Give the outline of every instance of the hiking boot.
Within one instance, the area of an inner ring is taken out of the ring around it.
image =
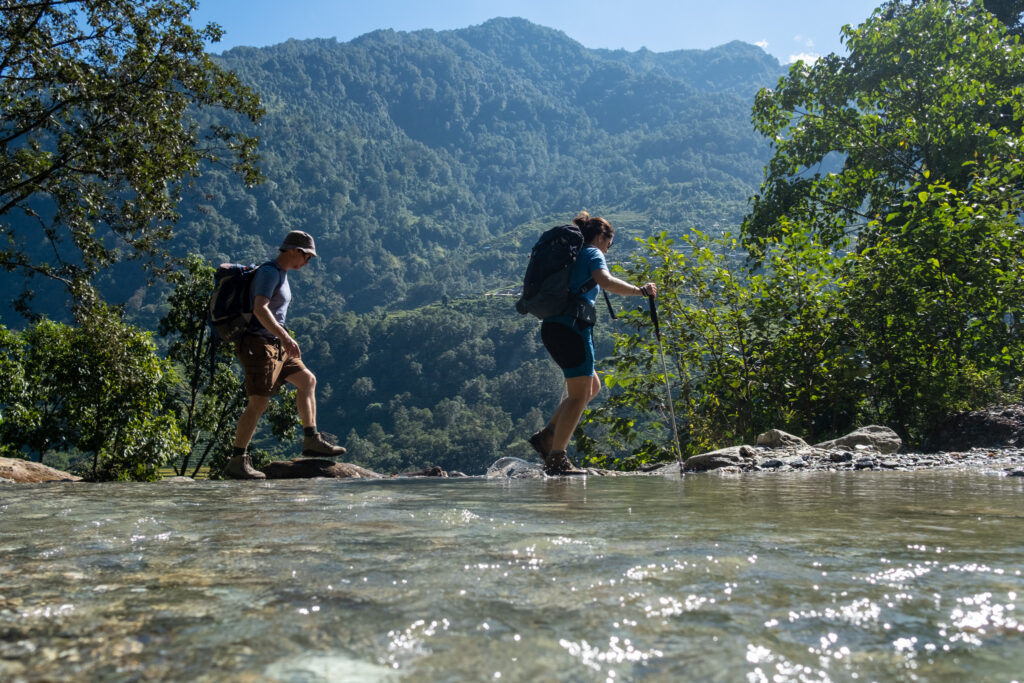
[[[565,451],[556,451],[545,456],[545,461],[544,472],[550,476],[575,475],[586,474],[585,470],[577,469],[567,456]]]
[[[344,455],[347,452],[345,448],[336,445],[337,438],[325,432],[319,432],[311,436],[305,436],[302,451],[302,455],[306,456],[321,457],[336,457]]]
[[[224,471],[226,476],[231,479],[248,480],[257,480],[266,479],[266,475],[252,467],[247,454],[241,455],[233,455],[228,461]]]
[[[553,436],[553,430],[546,426],[541,430],[533,434],[529,439],[529,443],[534,450],[541,455],[541,457],[546,458],[552,448]]]

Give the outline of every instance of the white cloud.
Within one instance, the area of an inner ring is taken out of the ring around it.
[[[759,47],[765,50],[767,50],[769,43],[767,40],[763,39],[761,40],[754,43],[754,44]]]
[[[814,64],[817,60],[821,58],[821,55],[812,53],[801,53],[799,54],[794,54],[789,56],[787,64],[791,64],[799,61],[803,61],[809,65]]]

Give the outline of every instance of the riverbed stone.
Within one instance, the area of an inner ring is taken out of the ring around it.
[[[757,445],[769,448],[799,448],[806,447],[809,445],[801,438],[778,429],[771,429],[759,435],[756,440]]]
[[[902,441],[898,434],[890,428],[876,425],[868,425],[860,428],[842,437],[816,444],[815,448],[825,450],[861,449],[884,454],[896,453],[902,446]]]
[[[16,483],[38,483],[56,481],[81,481],[82,478],[60,470],[38,463],[26,460],[0,457],[0,478],[10,480]]]
[[[270,479],[327,478],[365,478],[374,479],[383,478],[380,474],[354,464],[337,462],[320,458],[301,458],[293,460],[272,462],[259,469]]]
[[[745,460],[740,454],[740,447],[730,447],[707,453],[696,455],[686,459],[683,464],[684,471],[695,472],[700,472],[719,469],[720,468],[739,465]]]

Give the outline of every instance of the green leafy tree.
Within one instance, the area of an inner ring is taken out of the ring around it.
[[[2,438],[8,449],[34,452],[41,462],[48,452],[75,450],[90,456],[75,468],[92,480],[152,480],[159,477],[159,466],[183,453],[185,443],[172,416],[163,411],[168,390],[175,380],[173,368],[158,357],[150,335],[124,323],[116,310],[101,304],[93,307],[77,328],[42,319],[22,333],[21,370],[24,390],[13,397],[16,404],[3,406]]]
[[[1019,223],[1023,212],[1020,147],[1024,141],[1024,46],[1006,30],[1009,17],[1019,18],[1021,7],[1004,9],[998,20],[977,1],[886,2],[861,27],[844,29],[849,57],[832,55],[811,66],[796,64],[776,89],[759,93],[754,110],[755,125],[776,147],[764,184],[745,225],[745,237],[756,250],[785,234],[803,233],[836,251],[836,261],[843,260],[841,296],[853,349],[845,353],[860,356],[868,385],[866,414],[897,429],[909,443],[920,443],[946,414],[1000,399],[1018,383],[1013,361],[1020,356],[1020,329],[1014,322],[1020,307],[1021,251]],[[842,163],[826,172],[834,157]]]
[[[4,326],[0,326],[0,375],[5,379],[0,384],[0,455],[7,457],[21,457],[21,452],[15,440],[7,437],[10,432],[15,431],[25,422],[24,412],[26,408],[24,398],[27,392],[23,364],[23,341],[20,333],[8,329]]]
[[[177,420],[178,428],[187,440],[189,448],[180,459],[170,462],[177,474],[195,476],[204,465],[209,465],[212,478],[221,477],[231,451],[236,425],[246,400],[242,380],[233,369],[232,345],[218,341],[207,323],[208,302],[214,286],[214,268],[199,256],[190,255],[181,268],[167,277],[174,287],[168,298],[169,311],[160,321],[159,334],[169,338],[166,357],[177,366],[179,380],[169,392],[169,401]],[[279,443],[292,438],[298,422],[294,389],[288,388],[279,392],[271,402],[263,422]],[[251,449],[251,461],[258,466],[272,458],[265,448],[255,447]],[[264,440],[263,429],[257,442]]]
[[[992,210],[994,206],[1024,207],[1024,165],[1019,158],[979,168],[965,193],[944,182],[923,182],[911,189],[917,192],[883,222],[869,224],[873,239],[848,265],[850,281],[846,302],[854,327],[854,338],[871,372],[873,414],[915,444],[926,440],[931,429],[951,412],[981,407],[1018,391],[1024,353],[1024,337],[1019,323],[1024,292],[1024,237],[1016,212]]]
[[[812,231],[823,244],[841,246],[848,235],[860,233],[869,221],[884,217],[903,205],[913,187],[925,180],[925,173],[961,192],[972,182],[975,167],[964,164],[989,158],[1012,158],[1021,144],[1024,110],[1024,48],[980,3],[955,0],[908,2],[892,0],[882,5],[863,25],[843,29],[848,56],[829,55],[810,65],[798,61],[774,89],[761,90],[754,103],[754,125],[775,147],[764,182],[744,225],[746,237],[751,243],[780,233],[783,217],[799,228]]]
[[[199,173],[202,162],[229,162],[250,185],[261,179],[255,165],[256,139],[232,129],[237,125],[212,125],[204,131],[194,122],[192,111],[215,107],[257,121],[263,115],[256,96],[232,74],[217,66],[205,52],[205,43],[218,41],[222,31],[214,24],[198,30],[188,24],[194,0],[34,0],[4,2],[0,25],[0,228],[4,236],[0,267],[27,276],[42,276],[62,283],[76,300],[89,304],[94,275],[122,258],[159,257],[170,235],[184,183]],[[28,281],[16,303],[22,312],[30,313]]]
[[[240,380],[233,371],[230,345],[218,343],[207,323],[208,302],[213,290],[215,269],[198,256],[187,257],[183,268],[169,275],[168,280],[175,287],[168,298],[169,312],[160,320],[159,335],[171,338],[167,350],[167,357],[178,366],[181,380],[171,391],[170,398],[180,431],[188,441],[189,449],[182,459],[172,464],[177,474],[195,476],[215,452],[229,452],[234,435],[234,428],[246,400]]]
[[[630,469],[675,457],[669,423],[667,383],[671,394],[684,456],[754,440],[757,434],[775,426],[810,437],[844,431],[855,420],[864,395],[856,350],[849,347],[848,323],[841,309],[842,262],[804,233],[787,234],[759,255],[763,266],[754,274],[746,268],[746,250],[729,236],[714,239],[695,231],[678,242],[664,234],[640,242],[641,248],[624,269],[630,281],[652,280],[659,283],[658,309],[662,336],[661,349],[645,312],[625,314],[638,331],[617,334],[614,354],[603,378],[612,395],[587,413],[583,428],[577,434],[577,445],[593,465]],[[664,349],[670,374],[665,378],[659,356]]]

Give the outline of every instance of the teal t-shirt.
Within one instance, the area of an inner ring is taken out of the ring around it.
[[[585,246],[581,251],[573,265],[569,280],[570,290],[575,291],[579,289],[591,279],[593,271],[602,269],[607,270],[607,265],[604,255],[597,247]],[[544,319],[548,321],[559,322],[574,328],[576,321],[574,317],[569,315],[558,315]],[[582,295],[594,306],[601,287],[596,285]]]
[[[608,269],[604,255],[598,248],[590,246],[582,249],[573,266],[569,281],[570,290],[575,291],[583,286],[591,277],[591,273],[596,270]],[[596,303],[600,288],[596,285],[583,295],[587,299],[593,304]]]

